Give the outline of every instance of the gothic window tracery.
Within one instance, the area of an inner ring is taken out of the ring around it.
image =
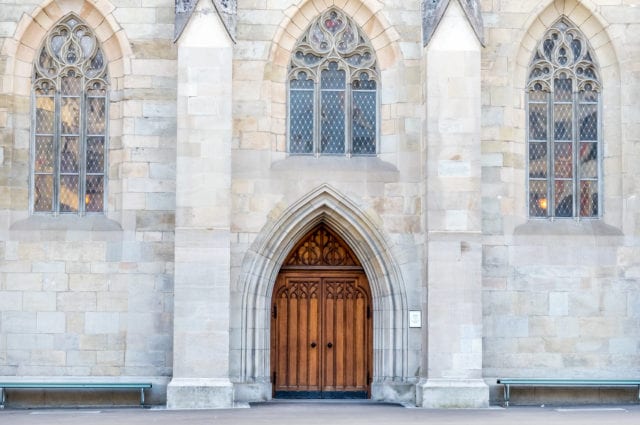
[[[108,103],[107,98],[108,86],[107,63],[94,32],[75,15],[70,15],[59,23],[49,32],[36,58],[33,71],[32,132],[32,157],[31,208],[34,213],[99,213],[104,211]]]
[[[530,217],[553,218],[557,217],[588,218],[598,217],[601,203],[600,187],[601,183],[601,117],[600,108],[601,86],[597,65],[592,51],[583,34],[567,20],[561,19],[549,29],[536,49],[530,65],[527,89],[528,119],[527,125],[528,153],[528,192]]]
[[[378,135],[378,74],[375,55],[364,34],[352,20],[338,9],[330,9],[318,17],[299,40],[292,54],[289,69],[288,149],[291,155],[375,155]]]

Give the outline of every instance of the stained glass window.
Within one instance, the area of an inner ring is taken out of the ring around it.
[[[32,210],[36,213],[65,213],[80,214],[104,211],[107,126],[107,97],[108,79],[106,65],[98,40],[90,28],[74,15],[70,15],[57,24],[48,34],[34,64],[33,85],[32,186]]]
[[[313,22],[297,43],[289,66],[288,149],[291,155],[376,155],[378,129],[378,76],[375,55],[365,36],[355,23],[338,9],[332,8],[321,15]]]
[[[535,51],[530,67],[527,90],[528,120],[527,126],[528,156],[528,208],[530,217],[552,218],[556,217],[591,218],[599,216],[601,200],[600,189],[601,147],[599,102],[601,85],[598,75],[598,68],[588,43],[581,32],[567,20],[562,19],[549,29]]]

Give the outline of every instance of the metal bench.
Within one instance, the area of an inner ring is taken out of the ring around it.
[[[558,387],[562,388],[579,387],[638,387],[638,399],[640,402],[640,379],[633,380],[627,379],[558,379],[514,378],[499,378],[496,383],[504,385],[504,394],[505,406],[508,407],[510,398],[510,386],[527,387]]]
[[[136,389],[140,391],[140,406],[144,407],[144,390],[152,387],[152,383],[116,383],[94,382],[0,382],[0,409],[5,407],[5,390],[8,389],[110,389]]]

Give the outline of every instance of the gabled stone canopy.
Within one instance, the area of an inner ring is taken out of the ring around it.
[[[237,7],[237,0],[211,0],[220,18],[228,32],[231,38],[235,41],[236,37]],[[175,26],[174,41],[179,38],[190,19],[196,7],[199,0],[175,0]]]
[[[436,30],[446,10],[450,3],[450,0],[423,0],[422,7],[423,37],[423,47],[428,44]],[[484,46],[483,25],[482,17],[480,7],[478,0],[458,0],[459,3],[481,44]]]

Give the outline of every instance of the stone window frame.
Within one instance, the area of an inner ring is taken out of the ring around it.
[[[287,84],[287,153],[292,156],[378,156],[380,147],[380,98],[381,92],[380,83],[381,79],[374,47],[360,26],[343,11],[335,7],[331,7],[313,20],[297,41],[292,51],[288,69]],[[321,139],[323,128],[321,120],[322,108],[322,74],[328,71],[333,64],[337,64],[337,70],[345,72],[344,105],[344,152],[323,152]],[[298,78],[308,78],[313,81],[312,94],[312,112],[313,116],[311,149],[296,153],[292,147],[292,101],[292,81],[299,81]],[[354,94],[372,91],[366,89],[366,79],[375,86],[375,99],[373,125],[373,149],[365,152],[354,152]],[[334,32],[322,23],[338,22],[342,25]]]
[[[74,13],[69,13],[57,22],[47,33],[33,61],[31,100],[30,174],[29,209],[33,215],[69,215],[106,214],[108,196],[109,116],[109,97],[110,85],[107,58],[97,34],[84,20]],[[51,139],[51,168],[47,170],[38,169],[38,138],[42,137],[41,112],[45,102],[54,108],[50,111],[51,128],[44,137]],[[69,140],[77,139],[77,164],[74,170],[67,173],[62,168],[62,138]],[[38,205],[37,192],[40,188],[38,176],[51,176],[50,209]],[[61,89],[65,77],[79,76],[79,92],[72,96]],[[67,195],[68,207],[63,208],[63,178],[74,179],[78,180],[75,194]],[[65,115],[78,121],[75,131],[64,131]],[[72,114],[64,112],[64,107],[70,105],[74,97],[76,101],[77,110]],[[101,115],[89,113],[91,108],[102,105],[101,117],[99,121],[94,117]],[[93,158],[89,158],[90,144],[95,146]],[[88,164],[97,161],[98,165],[92,169]],[[92,197],[90,192],[97,193],[100,197]],[[90,181],[98,182],[92,185]]]
[[[547,29],[535,48],[530,62],[525,93],[526,117],[526,177],[527,211],[530,219],[543,219],[570,218],[579,220],[601,218],[603,211],[603,162],[602,85],[599,66],[596,60],[594,51],[584,33],[566,17],[562,17]],[[568,142],[556,140],[554,116],[555,107],[562,108],[563,103],[571,107],[570,128],[571,136]],[[562,144],[570,144],[569,153],[570,175],[560,178],[554,171],[555,161],[551,157]],[[581,130],[578,126],[580,113],[587,109],[592,109],[596,115],[596,122],[593,129],[597,137],[587,140],[581,140]],[[582,149],[587,144],[596,145],[596,155],[589,154],[590,159],[596,162],[591,167],[596,176],[584,176],[581,172],[588,167],[579,165]],[[532,137],[531,116],[533,109],[544,109],[544,138]],[[571,186],[570,194],[564,199],[570,199],[571,209],[561,208],[557,203],[557,183],[562,181],[570,182]],[[557,77],[570,81],[571,99],[561,101],[554,98],[558,81],[563,81]],[[543,166],[533,164],[531,158],[536,145],[540,146],[544,145],[546,162]],[[583,202],[581,197],[584,187],[589,184],[596,189],[588,201]],[[541,197],[531,189],[533,185],[546,186],[543,190],[545,194]],[[534,167],[543,172],[543,176],[531,177]],[[570,42],[577,41],[577,55]],[[551,46],[554,40],[561,40],[561,43]],[[587,93],[591,93],[591,98],[587,101]]]

